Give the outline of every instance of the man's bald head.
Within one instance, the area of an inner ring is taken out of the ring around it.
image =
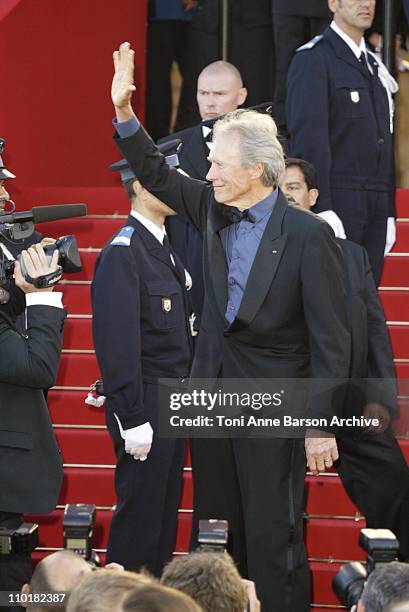
[[[197,95],[197,102],[202,120],[215,118],[237,109],[245,100],[247,95],[247,91],[243,84],[242,78],[239,71],[233,64],[220,60],[210,64],[203,69],[198,78]]]
[[[29,585],[25,584],[22,588],[22,593],[35,595],[37,593],[64,593],[69,594],[87,573],[91,572],[91,567],[82,557],[74,552],[67,550],[62,550],[47,556],[37,565],[35,569]],[[45,611],[47,608],[46,604],[36,604],[32,603],[27,606],[30,610]],[[65,605],[60,605],[59,609],[65,609]]]
[[[70,591],[76,586],[83,575],[91,571],[90,565],[79,555],[72,551],[66,550],[62,550],[54,553],[44,558],[41,562],[49,584],[54,591]]]

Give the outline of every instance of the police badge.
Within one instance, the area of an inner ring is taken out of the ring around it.
[[[167,313],[171,311],[172,307],[172,302],[170,297],[163,297],[161,298],[162,310]]]
[[[357,103],[361,100],[360,99],[359,91],[355,90],[354,90],[350,92],[350,95],[352,102]]]

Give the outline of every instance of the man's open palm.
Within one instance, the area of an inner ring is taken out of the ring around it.
[[[134,81],[134,52],[130,47],[129,42],[125,42],[120,45],[119,50],[115,51],[113,54],[114,67],[115,71],[112,83],[111,92],[112,102],[116,108],[124,108],[130,105],[132,94],[135,90]]]

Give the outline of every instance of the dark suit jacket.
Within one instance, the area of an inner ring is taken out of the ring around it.
[[[163,163],[163,158],[141,127],[136,134],[124,139],[116,138],[117,145],[144,186],[205,233],[204,247],[204,271],[206,294],[202,323],[192,371],[192,377],[217,377],[221,369],[224,378],[270,378],[310,376],[317,378],[347,377],[348,373],[350,349],[341,254],[330,227],[314,215],[288,203],[281,192],[260,243],[235,322],[230,327],[225,318],[227,299],[227,263],[218,231],[228,224],[225,207],[216,202],[212,186],[183,176]]]
[[[137,219],[130,215],[125,226],[110,241],[103,249],[97,261],[92,286],[93,326],[94,345],[104,384],[104,391],[107,398],[107,409],[117,415],[124,429],[135,427],[150,420],[151,398],[146,395],[146,383],[156,384],[158,378],[188,377],[191,355],[191,339],[186,310],[185,270],[176,257],[177,267],[173,266],[168,254],[160,243]],[[121,236],[130,236],[129,240],[120,240]]]
[[[368,379],[368,399],[383,403],[393,415],[398,413],[394,366],[390,340],[383,311],[376,288],[367,252],[363,247],[348,240],[339,239],[338,243],[342,250],[347,283],[347,294],[348,312],[351,330],[351,357],[350,376],[354,383],[361,379]]]
[[[372,78],[364,74],[360,63],[348,46],[332,28],[328,27],[318,41],[312,42],[299,49],[292,61],[288,75],[286,108],[287,124],[290,135],[290,155],[308,160],[316,168],[320,195],[317,212],[332,208],[332,189],[340,189],[380,191],[392,194],[393,184],[393,151],[387,94],[377,74],[377,63],[371,56],[367,58],[375,72]],[[393,198],[391,198],[391,215],[393,206]]]
[[[53,510],[58,498],[62,477],[62,461],[53,432],[48,410],[44,398],[43,389],[53,386],[56,375],[62,343],[62,332],[66,314],[64,310],[53,307],[36,305],[28,307],[28,321],[27,338],[20,334],[4,316],[0,317],[0,510],[5,512],[24,513],[47,513]]]

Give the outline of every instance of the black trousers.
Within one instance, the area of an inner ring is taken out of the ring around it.
[[[12,555],[0,555],[0,591],[20,591],[23,584],[30,582],[32,572],[31,559],[31,554],[14,554]],[[0,512],[0,528],[14,529],[19,527],[23,521],[23,514],[4,512]],[[15,612],[23,610],[20,606],[8,607],[0,606],[0,612]]]
[[[355,438],[345,438],[338,440],[340,457],[337,468],[345,489],[362,514],[366,517],[367,526],[371,528],[387,528],[394,532],[400,542],[400,553],[402,560],[409,561],[409,468],[397,442],[392,433],[388,431],[381,434],[371,435],[365,435]]]
[[[285,109],[287,73],[292,59],[297,48],[308,41],[315,36],[323,32],[330,22],[330,19],[320,18],[309,18],[300,16],[284,15],[274,13],[273,19],[275,52],[275,83],[274,106],[274,117],[281,135],[287,136]]]
[[[120,435],[118,425],[114,416],[107,411],[107,425],[114,443],[117,460],[115,475],[115,483],[117,502],[111,525],[107,553],[107,562],[117,562],[124,565],[126,569],[133,570],[144,567],[157,577],[161,575],[164,564],[171,559],[175,544],[178,507],[180,499],[185,453],[185,439],[159,439],[155,433],[157,429],[157,409],[156,405],[157,387],[153,385],[144,385],[145,405],[151,406],[150,422],[154,432],[153,444],[147,460],[143,462],[134,460],[124,449],[124,441]]]
[[[194,506],[192,548],[196,546],[198,520],[214,518],[228,520],[232,539],[231,552],[243,576],[254,580],[263,610],[270,612],[310,612],[310,581],[308,564],[303,541],[303,524],[305,457],[303,440],[268,439],[226,439],[191,439],[191,448],[194,483]]]
[[[350,189],[341,189],[337,188],[331,190],[333,209],[342,221],[348,239],[361,245],[367,250],[376,286],[379,286],[383,269],[386,234],[390,195],[388,192],[367,191]]]
[[[150,21],[148,25],[146,109],[146,123],[147,131],[155,141],[169,134],[172,109],[172,97],[170,75],[173,61],[177,63],[183,77],[184,71],[187,35],[189,24],[183,21],[175,20],[167,20],[165,21]]]

